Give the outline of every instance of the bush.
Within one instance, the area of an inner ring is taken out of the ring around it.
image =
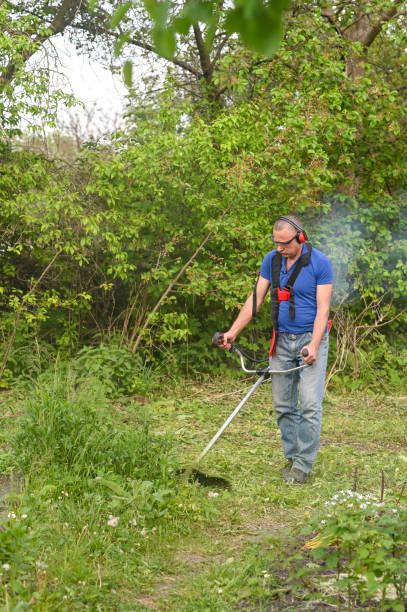
[[[140,394],[142,395],[148,392],[152,385],[154,378],[150,369],[146,367],[139,355],[134,355],[125,346],[121,347],[114,343],[107,345],[102,344],[98,347],[86,346],[79,351],[75,363],[80,381],[93,378],[101,382],[104,386],[106,395],[111,398],[115,398],[128,395]]]

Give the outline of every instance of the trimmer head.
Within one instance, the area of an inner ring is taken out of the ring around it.
[[[197,482],[201,485],[206,487],[227,489],[231,489],[231,485],[228,480],[221,477],[211,476],[207,475],[200,471],[194,468],[189,469],[188,468],[178,469],[177,474],[181,475],[185,475],[186,480],[191,483],[193,482]]]

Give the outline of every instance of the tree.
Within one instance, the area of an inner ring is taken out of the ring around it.
[[[340,3],[340,4],[324,2],[321,9],[321,14],[331,25],[339,37],[353,44],[347,54],[346,61],[346,73],[352,79],[360,78],[365,75],[365,65],[368,60],[369,49],[386,26],[391,23],[396,27],[405,26],[405,13],[404,8],[405,2],[401,0],[379,0],[373,3],[368,3],[360,1],[353,3]]]
[[[62,99],[66,104],[72,105],[74,101],[72,96],[64,94],[61,90],[49,91],[49,73],[46,68],[26,69],[27,62],[38,50],[41,45],[51,36],[62,28],[62,16],[58,13],[50,26],[43,24],[36,16],[29,14],[17,14],[10,3],[6,2],[0,5],[0,52],[1,56],[0,71],[0,122],[3,136],[11,136],[20,132],[19,127],[22,117],[40,116],[53,125],[58,104]]]
[[[177,73],[166,79],[149,109],[134,108],[125,131],[107,145],[84,150],[68,167],[35,155],[8,150],[2,156],[2,195],[3,259],[9,274],[3,284],[3,304],[8,333],[21,309],[20,325],[61,347],[74,346],[91,338],[119,336],[122,343],[150,358],[173,358],[177,342],[183,349],[186,338],[198,342],[194,359],[206,361],[202,337],[224,320],[225,310],[233,312],[252,289],[263,254],[270,249],[271,220],[282,213],[297,211],[304,219],[314,244],[333,256],[336,278],[343,281],[342,294],[351,292],[359,298],[390,296],[401,309],[406,300],[406,190],[407,186],[406,113],[402,89],[396,91],[392,75],[377,60],[383,48],[394,66],[404,66],[403,37],[393,32],[393,21],[383,28],[366,50],[363,71],[355,78],[346,67],[356,45],[338,34],[331,21],[321,14],[321,5],[300,2],[286,16],[284,40],[272,59],[243,47],[230,36],[213,71],[213,87],[222,94],[223,107],[181,96]],[[36,289],[35,302],[30,290],[57,252],[62,252]],[[191,47],[184,47],[176,57],[185,59]],[[146,21],[147,34],[152,21]]]

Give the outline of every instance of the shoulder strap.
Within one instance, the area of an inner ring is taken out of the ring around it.
[[[290,290],[289,305],[289,316],[292,321],[295,317],[295,307],[294,296],[295,294],[293,286],[299,274],[303,267],[307,266],[310,262],[311,255],[312,249],[312,245],[307,242],[307,252],[302,254],[297,264],[289,278],[285,286]]]
[[[278,288],[280,284],[280,274],[282,258],[281,254],[278,252],[276,252],[271,260],[270,269],[271,267],[270,283],[270,287]],[[252,321],[255,322],[257,313],[257,287],[259,276],[256,281],[253,292],[252,305]]]
[[[276,252],[272,259],[271,264],[271,281],[272,287],[276,288],[280,286],[280,274],[282,261],[282,257],[281,253],[277,252]]]
[[[282,260],[282,256],[280,252],[276,252],[271,262],[271,274],[270,297],[270,302],[271,316],[274,330],[277,332],[278,328],[279,300],[278,299],[278,290],[280,287],[280,276]]]
[[[295,267],[292,273],[287,281],[286,286],[287,288],[292,289],[293,286],[302,268],[306,266],[310,263],[310,259],[312,250],[312,247],[308,242],[307,247],[307,253],[302,254]]]

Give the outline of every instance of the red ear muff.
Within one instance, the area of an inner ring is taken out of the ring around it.
[[[296,238],[297,242],[301,244],[306,242],[308,239],[308,237],[306,233],[302,228],[289,217],[285,216],[281,216],[275,221],[281,220],[285,221],[295,228],[297,232]]]

